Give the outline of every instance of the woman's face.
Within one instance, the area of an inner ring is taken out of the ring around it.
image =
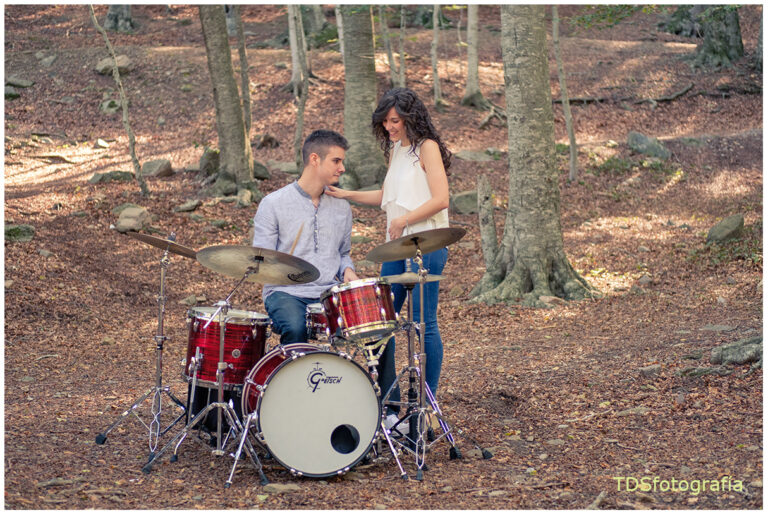
[[[404,121],[396,111],[395,107],[392,107],[388,112],[383,123],[384,129],[388,132],[390,141],[394,142],[401,141],[406,137],[406,133]]]

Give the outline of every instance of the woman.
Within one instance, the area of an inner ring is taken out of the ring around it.
[[[431,229],[448,227],[449,190],[446,170],[450,167],[451,155],[435,130],[426,107],[413,91],[405,88],[395,88],[384,94],[372,116],[373,131],[389,163],[382,190],[366,191],[348,191],[333,187],[328,188],[329,195],[369,205],[380,205],[387,215],[386,241],[396,239],[402,236]],[[437,322],[438,282],[424,283],[424,316],[425,320],[424,349],[426,355],[425,380],[433,394],[437,391],[443,355],[443,346]],[[395,348],[394,338],[390,338],[379,365],[379,382],[384,396],[396,377],[394,358]],[[447,248],[423,255],[423,263],[429,274],[440,275],[447,260]],[[418,271],[417,265],[409,259],[383,263],[381,276],[396,275],[408,271]],[[392,285],[395,311],[399,312],[405,300],[405,289],[400,285]],[[420,322],[420,303],[419,288],[413,288],[413,309],[415,321]],[[392,426],[396,421],[397,407],[388,406],[387,426]],[[400,393],[397,385],[389,400],[398,401]],[[398,428],[405,432],[402,423]]]

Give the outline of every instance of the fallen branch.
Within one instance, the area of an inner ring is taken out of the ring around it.
[[[569,104],[580,103],[584,104],[593,103],[597,103],[607,101],[612,101],[617,102],[629,100],[633,97],[624,97],[616,98],[612,96],[606,96],[604,97],[574,97],[569,99]],[[555,103],[563,103],[562,99],[553,99],[552,102]]]
[[[50,162],[59,161],[70,164],[77,164],[65,156],[61,154],[57,153],[50,153],[48,154],[36,155],[32,157],[42,159],[46,159],[50,161]]]
[[[647,102],[652,104],[652,109],[656,107],[658,102],[669,101],[675,100],[685,94],[693,88],[694,84],[690,82],[690,84],[681,90],[675,93],[669,95],[656,98],[650,98],[638,100],[633,103],[635,104],[639,104]]]
[[[606,496],[606,491],[601,491],[597,498],[585,509],[590,510],[594,510],[598,509],[601,504]]]
[[[560,481],[562,482],[557,482],[542,484],[544,485],[527,486],[527,488],[534,489],[542,489],[551,487],[564,486],[568,486],[570,483],[566,481]]]
[[[484,129],[492,120],[493,118],[497,118],[501,122],[505,122],[507,119],[506,114],[502,108],[489,101],[490,106],[490,110],[488,115],[482,120],[479,126],[480,129]]]

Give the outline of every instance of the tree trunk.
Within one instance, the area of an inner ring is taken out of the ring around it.
[[[220,152],[220,178],[233,180],[239,185],[251,185],[253,181],[253,163],[250,145],[246,137],[242,106],[238,91],[231,59],[231,55],[226,28],[225,14],[223,6],[207,5],[200,5],[199,12],[205,44],[209,72],[213,88],[217,128]]]
[[[382,39],[387,53],[390,76],[390,87],[396,87],[398,75],[397,66],[394,60],[391,41],[389,34],[388,20],[385,9],[380,5],[378,5],[378,10],[382,35]]]
[[[99,25],[92,5],[89,5],[89,9],[91,20],[98,32],[103,36],[107,48],[113,60],[113,77],[118,87],[122,109],[122,122],[128,136],[129,148],[129,152],[135,176],[139,185],[142,196],[149,196],[150,191],[141,173],[141,167],[135,151],[135,139],[134,134],[130,125],[128,114],[128,103],[119,73],[117,62],[117,57],[113,47],[110,42],[105,30]]]
[[[249,68],[246,51],[245,38],[240,6],[238,5],[233,7],[236,33],[238,41],[238,51],[240,63],[241,77],[241,95],[242,99],[246,140],[250,142],[250,133],[252,120],[250,91]]]
[[[702,29],[704,40],[697,48],[694,65],[698,67],[709,67],[713,68],[733,66],[733,62],[743,56],[743,46],[740,28],[737,6],[711,6],[701,14]]]
[[[564,251],[560,218],[560,198],[554,150],[554,122],[551,100],[544,6],[503,5],[501,9],[502,19],[502,50],[507,108],[509,159],[509,197],[503,236],[493,259],[485,259],[491,265],[472,292],[475,302],[491,303],[522,300],[524,305],[548,307],[539,297],[552,295],[568,299],[580,299],[594,294],[594,290],[572,267]]]
[[[136,23],[132,20],[131,11],[131,5],[117,5],[113,4],[109,6],[104,24],[104,28],[107,30],[121,32],[132,32],[136,27]]]
[[[372,185],[381,181],[386,171],[382,153],[375,140],[371,128],[371,114],[375,108],[377,100],[377,79],[375,71],[371,9],[367,6],[342,5],[340,9],[343,21],[345,82],[344,97],[344,133],[350,145],[345,161],[347,173],[342,175],[342,188],[355,189]]]
[[[231,5],[224,5],[225,12],[226,18],[226,23],[227,35],[230,37],[235,37],[237,33],[235,14],[235,6]]]
[[[300,86],[301,78],[301,69],[302,67],[299,58],[300,51],[299,50],[298,35],[296,17],[291,15],[290,5],[289,4],[288,16],[289,38],[289,42],[291,57],[291,67],[292,71],[289,83],[283,86],[283,90],[292,91],[295,97],[297,95],[297,90]]]
[[[406,15],[405,6],[401,4],[400,11],[400,18],[399,49],[400,60],[399,75],[399,82],[398,86],[404,88],[406,87],[405,60],[405,51],[404,46],[406,23]]]
[[[294,137],[294,158],[298,170],[303,170],[302,148],[304,124],[304,116],[309,84],[309,72],[306,65],[306,60],[303,54],[304,45],[302,40],[304,34],[303,23],[300,6],[296,5],[288,5],[288,16],[292,18],[296,31],[299,52],[298,61],[301,67],[300,72],[300,80],[294,89],[297,103],[297,116]]]
[[[479,86],[479,77],[478,70],[479,66],[478,57],[478,4],[468,4],[468,10],[467,33],[467,78],[465,92],[461,102],[462,105],[471,106],[479,109],[486,110],[490,109],[489,103],[483,96]]]
[[[577,153],[577,148],[566,83],[566,79],[560,47],[559,32],[559,18],[557,6],[552,6],[552,34],[553,44],[557,67],[564,115],[567,133],[569,138],[569,148],[570,152],[569,167],[569,181],[575,181],[578,172]]]
[[[755,54],[753,58],[753,65],[756,70],[762,72],[762,48],[763,18],[761,12],[761,20],[760,29],[758,37],[758,41],[756,50]]]
[[[433,79],[434,105],[439,108],[443,106],[438,68],[438,50],[439,38],[440,16],[440,8],[438,4],[433,7],[433,37],[430,49]]]
[[[339,5],[336,5],[334,9],[335,13],[339,45],[339,51],[342,56],[342,61],[345,54],[344,50],[343,27],[343,22],[341,12]]]

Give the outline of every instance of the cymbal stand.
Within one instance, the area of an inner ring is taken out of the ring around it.
[[[429,449],[444,437],[450,443],[450,459],[460,459],[462,455],[452,435],[453,431],[467,439],[481,452],[484,459],[492,458],[492,454],[458,428],[452,428],[441,412],[434,396],[425,381],[426,354],[423,348],[423,340],[425,332],[423,292],[428,272],[423,266],[423,256],[417,240],[413,240],[417,250],[413,261],[418,267],[420,303],[420,316],[417,333],[418,338],[414,338],[413,307],[413,289],[416,284],[404,284],[407,296],[408,318],[403,327],[406,332],[408,351],[408,365],[397,376],[383,398],[382,402],[406,407],[405,415],[392,427],[396,430],[401,421],[410,419],[408,435],[405,435],[405,442],[394,440],[398,447],[414,455],[417,467],[416,480],[423,480],[423,471],[426,466],[426,454]],[[389,398],[400,379],[407,374],[409,385],[406,402],[389,402]],[[427,444],[428,416],[435,416],[443,433],[432,442]]]
[[[257,256],[255,266],[248,268],[243,277],[224,300],[217,302],[218,308],[202,328],[206,328],[218,314],[220,331],[219,361],[217,366],[218,400],[208,405],[190,420],[187,424],[158,454],[148,461],[142,469],[144,473],[149,473],[154,462],[162,456],[168,448],[175,443],[174,452],[170,462],[178,461],[178,449],[190,431],[198,422],[203,420],[211,410],[217,409],[217,417],[216,449],[212,451],[214,455],[223,455],[230,436],[236,437],[238,433],[242,433],[243,427],[238,418],[231,401],[224,403],[224,372],[230,366],[224,360],[226,317],[230,304],[230,299],[243,282],[252,274],[258,274],[260,260]],[[249,441],[245,449],[254,464],[259,471],[263,484],[268,484],[259,459]],[[222,439],[222,426],[223,418],[225,416],[230,427],[225,439]],[[192,382],[196,380],[197,369],[196,368]],[[224,486],[229,487],[230,480]]]
[[[165,287],[166,271],[170,263],[167,248],[160,259],[160,292],[157,298],[158,304],[158,326],[157,333],[154,337],[156,345],[156,358],[155,384],[132,403],[130,407],[121,414],[107,429],[96,436],[95,443],[102,445],[106,442],[108,434],[126,419],[132,413],[149,432],[149,460],[153,460],[159,439],[182,419],[186,413],[186,406],[170,390],[170,386],[162,385],[162,357],[164,344],[169,338],[164,335],[164,318],[166,298],[165,293]],[[181,409],[182,413],[161,431],[162,395],[167,395],[172,402]],[[151,396],[152,400],[151,412],[152,418],[148,426],[137,413],[139,406]],[[168,239],[175,242],[175,234],[171,233]]]

